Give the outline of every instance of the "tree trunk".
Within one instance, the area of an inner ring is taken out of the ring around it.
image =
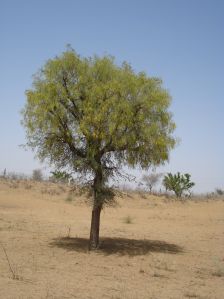
[[[101,207],[99,206],[95,206],[94,208],[93,206],[92,215],[91,224],[90,235],[89,246],[89,250],[94,250],[98,248],[99,244],[99,235],[100,223],[100,219]]]
[[[96,171],[93,185],[94,197],[93,207],[92,211],[92,215],[90,233],[89,246],[89,250],[94,250],[98,248],[99,244],[99,240],[100,220],[100,216],[103,204],[101,196],[102,196],[103,180],[103,175],[100,161],[99,160],[97,171]]]

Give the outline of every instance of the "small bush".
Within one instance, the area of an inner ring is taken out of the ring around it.
[[[196,184],[190,180],[191,175],[187,173],[182,175],[181,175],[179,171],[178,173],[173,175],[172,173],[169,173],[164,177],[163,184],[166,189],[166,190],[173,191],[177,197],[181,197],[182,196],[184,192],[188,192],[188,195],[190,195],[190,189]]]
[[[216,188],[216,190],[215,190],[217,195],[221,196],[224,195],[224,190],[220,189],[221,188]]]

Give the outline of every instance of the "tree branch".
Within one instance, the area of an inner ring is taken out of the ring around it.
[[[73,106],[74,110],[69,107],[64,101],[60,100],[60,102],[74,117],[74,118],[79,120],[81,115],[80,114],[80,113],[76,104],[75,105],[75,100],[72,98],[67,85],[67,79],[65,75],[64,75],[62,79],[62,84],[64,88],[68,99],[69,99]]]
[[[58,114],[51,110],[48,111],[53,115],[53,116],[57,118],[61,127],[63,132],[63,136],[61,138],[65,141],[63,142],[67,143],[71,151],[81,158],[86,158],[86,153],[82,150],[77,148],[72,141],[73,138],[72,137],[71,132],[68,126],[66,121],[63,121],[61,117]],[[58,135],[57,137],[59,137]]]

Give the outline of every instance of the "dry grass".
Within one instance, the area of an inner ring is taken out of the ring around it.
[[[71,193],[71,189],[67,186],[50,183],[26,181],[16,181],[16,188],[11,181],[0,181],[0,239],[5,251],[0,246],[0,298],[8,299],[49,298],[61,299],[65,298],[90,299],[94,298],[139,299],[177,299],[188,298],[211,299],[222,299],[224,292],[224,255],[223,231],[224,221],[224,204],[223,200],[194,201],[180,202],[148,195],[144,198],[136,193],[130,194],[126,197],[118,199],[119,206],[112,208],[107,208],[102,212],[101,227],[101,241],[99,250],[95,252],[88,252],[88,242],[91,210],[78,195]]]
[[[128,215],[129,216],[124,217],[123,222],[124,220],[124,223],[128,224],[132,224],[133,222],[133,221],[132,217]]]

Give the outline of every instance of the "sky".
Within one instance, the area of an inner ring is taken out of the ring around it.
[[[116,0],[110,1],[104,0],[19,0],[0,0],[0,141],[0,173],[4,170],[31,174],[33,169],[40,168],[45,172],[49,171],[47,164],[41,164],[34,158],[34,154],[30,151],[25,151],[20,145],[26,142],[24,128],[20,125],[21,117],[20,112],[26,102],[25,91],[31,87],[32,77],[48,59],[61,54],[69,43],[82,57],[109,54],[115,56],[117,65],[125,61],[130,63],[136,72],[145,71],[148,76],[156,76],[161,78],[172,97],[172,103],[170,109],[177,127],[174,135],[180,139],[179,145],[170,153],[170,161],[157,170],[165,173],[172,172],[190,173],[195,184],[194,192],[207,192],[212,191],[216,188],[224,188],[224,122],[223,118],[224,106],[224,1],[220,0]],[[138,169],[135,173],[140,178],[142,174]]]

